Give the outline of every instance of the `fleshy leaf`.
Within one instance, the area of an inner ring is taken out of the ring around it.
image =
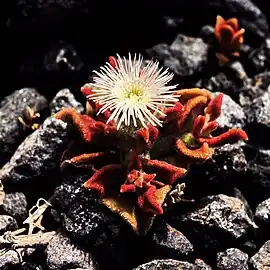
[[[157,128],[151,125],[149,125],[149,126],[145,128],[141,128],[141,129],[137,131],[136,136],[136,149],[138,154],[142,153],[149,150],[153,143],[154,143],[158,136],[159,132]]]
[[[209,147],[207,143],[203,143],[203,144],[200,148],[194,149],[189,149],[184,142],[180,139],[179,138],[176,142],[176,148],[179,154],[189,158],[190,159],[194,161],[204,161],[212,157],[214,151],[213,149]]]
[[[79,155],[76,156],[70,159],[66,160],[61,164],[61,168],[65,168],[69,164],[74,166],[78,168],[96,168],[97,165],[103,164],[103,166],[109,162],[107,161],[112,161],[109,163],[113,163],[115,160],[115,155],[111,154],[108,151],[107,153],[103,152],[96,152],[94,153],[86,153]]]
[[[206,89],[196,88],[191,88],[189,89],[182,89],[177,91],[176,94],[176,95],[180,95],[179,99],[179,103],[180,102],[183,104],[188,100],[195,97],[199,96],[203,96],[207,98],[208,101],[212,99],[213,95],[210,91]]]
[[[187,170],[184,168],[178,167],[170,164],[164,161],[156,160],[149,160],[145,159],[143,162],[143,166],[144,170],[148,173],[155,173],[156,175],[157,180],[166,184],[172,185],[176,180],[186,175]]]
[[[134,198],[133,198],[121,196],[116,196],[118,197],[104,198],[102,199],[102,203],[106,205],[110,210],[119,215],[128,223],[137,234],[141,236],[146,235],[147,231],[148,232],[152,225],[155,217],[156,216],[148,213],[145,213],[137,207],[135,206],[137,205],[135,196]]]
[[[205,116],[200,115],[196,117],[193,124],[192,130],[192,134],[195,138],[200,137],[202,130],[203,127],[205,123]]]
[[[184,105],[184,109],[182,114],[177,123],[179,129],[180,131],[183,127],[185,123],[191,114],[192,111],[196,108],[203,105],[207,104],[208,101],[206,97],[202,96],[199,96],[192,98],[188,100],[186,104]]]
[[[221,114],[221,110],[223,98],[223,94],[221,93],[220,93],[212,99],[209,103],[205,110],[205,113],[210,115],[210,121],[216,120],[220,115]]]
[[[202,128],[201,133],[201,137],[208,137],[211,133],[212,132],[218,128],[219,124],[217,121],[212,121],[208,123]]]
[[[92,177],[83,184],[84,187],[90,189],[95,190],[101,195],[99,196],[104,196],[108,194],[116,193],[119,191],[120,187],[121,184],[124,183],[126,174],[123,166],[119,164],[111,164],[103,167],[95,172]]]
[[[80,133],[82,137],[86,142],[90,142],[92,138],[90,129],[89,128],[89,124],[92,124],[95,120],[90,117],[90,116],[85,117],[81,117],[83,116],[73,108],[67,108],[63,109],[56,114],[56,118],[69,123],[75,126]]]
[[[113,56],[109,56],[109,63],[112,67],[116,69],[118,65],[117,59]]]
[[[232,129],[218,136],[210,138],[198,138],[198,141],[201,143],[207,143],[209,146],[214,147],[220,146],[224,145],[228,143],[232,143],[242,139],[242,140],[247,141],[248,139],[246,132],[241,129]]]
[[[138,204],[143,211],[145,212],[149,212],[156,215],[160,215],[164,213],[162,206],[168,192],[169,192],[171,188],[170,184],[165,186],[159,189],[156,189],[156,187],[152,186],[144,193],[139,196],[138,199]]]

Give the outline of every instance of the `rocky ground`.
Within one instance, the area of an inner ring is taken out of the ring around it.
[[[178,269],[263,270],[270,269],[270,44],[269,26],[270,12],[269,0],[216,0],[138,1],[132,4],[128,1],[62,0],[14,0],[7,2],[3,11],[5,26],[2,41],[4,45],[2,64],[3,69],[0,111],[0,178],[4,187],[4,193],[0,191],[0,201],[6,195],[0,208],[0,269],[30,269],[153,270]],[[129,52],[140,52],[147,58],[154,57],[174,72],[179,88],[192,87],[203,87],[215,92],[225,92],[222,115],[218,120],[223,130],[234,127],[242,128],[248,133],[249,142],[223,146],[217,150],[212,160],[200,165],[193,166],[185,179],[187,186],[185,195],[195,202],[182,202],[157,220],[147,236],[138,238],[121,219],[99,203],[94,194],[82,188],[82,183],[90,177],[84,172],[60,169],[60,158],[70,139],[72,132],[67,124],[52,116],[62,108],[73,107],[83,113],[85,102],[79,88],[88,82],[93,70],[105,61],[109,55],[125,55]],[[219,66],[209,43],[218,13],[226,18],[235,17],[246,31],[240,58],[222,67]],[[32,130],[32,120],[36,119],[40,126]],[[39,235],[34,232],[41,229],[43,233]],[[33,232],[32,238],[26,235]]]

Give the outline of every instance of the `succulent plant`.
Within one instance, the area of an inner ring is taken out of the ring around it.
[[[239,50],[242,45],[244,41],[244,37],[243,36],[245,32],[244,28],[239,29],[238,21],[237,18],[231,18],[227,20],[224,20],[224,18],[218,15],[216,19],[215,32],[215,36],[219,46],[219,52],[216,54],[220,61],[226,62],[229,61],[229,58],[234,57],[238,57],[239,55]]]
[[[100,198],[102,203],[129,223],[136,233],[143,236],[149,230],[156,216],[163,214],[167,198],[176,184],[186,175],[191,164],[204,161],[211,158],[215,147],[231,142],[249,139],[242,129],[232,129],[217,136],[211,136],[212,132],[218,128],[217,119],[221,112],[222,94],[215,96],[208,90],[195,88],[189,89],[175,90],[176,86],[166,86],[173,76],[166,70],[159,69],[157,62],[151,61],[143,67],[142,56],[132,58],[129,54],[129,58],[110,57],[108,62],[99,72],[95,71],[94,82],[81,87],[82,92],[87,98],[88,114],[81,114],[74,109],[64,109],[56,114],[56,118],[70,123],[76,129],[80,136],[74,140],[65,153],[61,167],[72,165],[79,168],[88,168],[91,172],[91,176],[84,184],[85,188],[93,190]]]

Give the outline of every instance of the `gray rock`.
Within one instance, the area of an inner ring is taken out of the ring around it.
[[[10,193],[6,194],[5,198],[3,202],[3,205],[0,206],[5,212],[13,217],[17,220],[22,221],[24,221],[28,215],[27,206],[27,202],[24,193],[20,192],[16,192],[14,193]]]
[[[1,235],[7,231],[12,231],[17,229],[18,227],[16,220],[12,217],[7,215],[0,215],[0,235]]]
[[[23,262],[28,260],[35,250],[36,249],[30,248],[18,248],[16,249],[8,249],[7,252],[0,253],[0,269],[7,270],[12,269],[29,270],[31,269],[42,270],[42,267],[36,264],[32,263],[29,263]]]
[[[204,245],[204,248],[214,249],[229,245],[244,237],[248,238],[249,234],[257,228],[257,226],[249,217],[245,210],[245,207],[242,201],[236,198],[220,194],[220,195],[209,196],[202,199],[201,203],[194,211],[186,213],[180,216],[175,216],[174,219],[178,222],[180,227],[187,228],[184,232],[191,241],[195,239],[200,244]]]
[[[255,214],[256,219],[258,219],[260,223],[267,225],[269,225],[270,223],[270,198],[262,202],[257,206]]]
[[[40,128],[27,137],[24,141],[18,148],[8,163],[6,163],[0,171],[0,177],[4,185],[17,184],[25,188],[29,187],[29,183],[33,184],[34,178],[36,182],[41,177],[50,176],[51,181],[55,180],[51,177],[50,173],[55,170],[59,170],[59,160],[66,145],[68,129],[67,124],[60,120],[53,118],[47,118]],[[41,188],[50,183],[45,181],[43,186],[39,181],[38,186]]]
[[[251,106],[246,106],[245,109],[247,117],[249,123],[254,123],[263,125],[269,128],[270,131],[270,87],[268,87],[267,92],[266,92],[261,96],[253,100]]]
[[[97,269],[90,253],[89,253],[82,248],[77,245],[70,239],[65,235],[63,233],[59,232],[52,238],[47,247],[45,251],[47,258],[47,264],[50,269],[66,269],[67,267],[76,268],[85,268],[91,270]]]
[[[181,77],[187,77],[192,76],[201,71],[203,66],[206,62],[207,58],[208,45],[200,38],[189,37],[179,34],[170,46],[163,44],[159,44],[146,51],[150,56],[155,58],[162,62],[163,66],[168,67],[177,75]]]
[[[49,106],[50,108],[51,114],[54,114],[64,108],[75,108],[78,112],[82,113],[84,110],[82,104],[77,101],[74,96],[70,91],[69,89],[61,89],[56,95],[51,102]]]
[[[254,256],[250,258],[250,261],[249,261],[254,270],[268,270],[270,267],[270,241],[267,241],[259,250]]]
[[[253,65],[254,73],[258,74],[258,73],[266,71],[264,70],[269,70],[270,64],[270,39],[268,36],[268,38],[264,40],[264,42],[261,47],[251,52],[249,56],[249,59],[252,65]]]
[[[18,266],[21,262],[20,256],[19,255],[17,251],[13,250],[9,250],[5,253],[0,255],[0,269],[5,269],[3,270],[10,269],[9,267],[16,266]]]
[[[193,252],[194,251],[193,246],[189,240],[179,231],[175,229],[169,225],[163,222],[156,227],[155,228],[154,233],[152,236],[153,248],[151,249],[155,251],[155,255],[160,254],[163,258],[168,257],[166,258],[181,259],[186,258],[191,256]]]
[[[241,141],[238,142],[233,144],[227,144],[216,149],[216,150],[214,154],[213,159],[215,163],[216,169],[213,170],[219,171],[220,174],[223,173],[226,175],[231,175],[229,174],[233,171],[239,172],[243,172],[247,170],[247,162],[244,151],[244,145],[246,144]]]
[[[63,227],[69,234],[71,236],[84,243],[94,243],[98,245],[109,238],[113,238],[119,234],[122,221],[105,206],[99,203],[98,198],[89,190],[87,190],[81,185],[90,177],[86,175],[82,176],[75,175],[65,179],[61,185],[57,187],[54,194],[55,202],[58,206],[58,212],[63,214]]]
[[[241,106],[246,107],[246,110],[253,103],[254,99],[255,99],[261,96],[266,92],[270,82],[270,72],[266,70],[266,72],[258,74],[251,79],[248,79],[246,84],[238,90],[239,94],[239,102]]]
[[[248,255],[240,250],[235,248],[230,248],[223,252],[218,253],[217,256],[217,269],[220,270],[247,270],[249,269],[248,264]]]
[[[42,113],[48,106],[46,98],[39,94],[35,89],[29,88],[24,88],[19,90],[15,91],[10,95],[5,98],[0,104],[0,117],[1,121],[0,126],[0,146],[1,150],[0,159],[0,166],[7,162],[14,152],[18,146],[28,134],[29,130],[23,128],[22,124],[17,119],[22,116],[23,120],[26,113],[26,107],[28,106],[32,108],[35,112]]]
[[[237,128],[243,128],[245,124],[246,118],[244,111],[241,106],[232,100],[230,96],[229,96],[225,94],[223,96],[223,100],[221,114],[217,120],[220,126],[220,128],[226,129]],[[216,96],[219,93],[215,93]]]
[[[183,261],[179,261],[171,259],[166,259],[168,260],[154,260],[152,261],[139,266],[138,267],[133,269],[134,270],[177,270],[181,269],[190,270],[211,270],[211,268],[201,262],[199,263],[201,264],[194,264],[187,262]]]
[[[230,95],[235,92],[236,92],[240,91],[237,89],[239,88],[235,83],[235,82],[228,78],[228,76],[223,72],[219,72],[219,73],[209,78],[203,78],[196,82],[195,87],[201,88],[205,88],[213,92],[215,92],[216,90],[220,90],[218,91],[229,94],[230,92]]]

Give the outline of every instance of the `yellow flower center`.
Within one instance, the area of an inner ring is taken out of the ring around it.
[[[129,99],[135,102],[139,102],[143,101],[144,92],[143,89],[136,84],[134,83],[133,83],[127,87],[124,91],[124,97],[125,99]]]

